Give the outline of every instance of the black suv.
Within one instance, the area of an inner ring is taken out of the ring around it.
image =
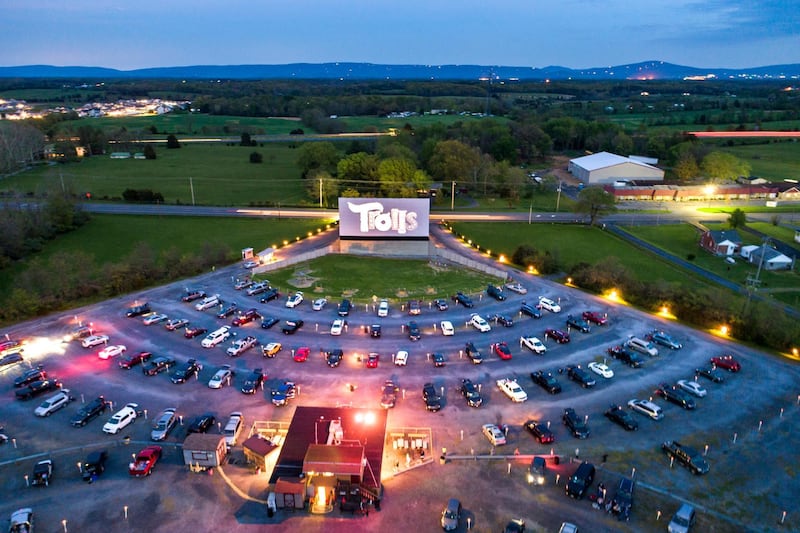
[[[626,520],[629,518],[633,501],[633,492],[635,487],[635,483],[633,479],[623,477],[620,480],[615,494],[612,500],[612,506],[611,511],[616,514],[619,520]]]
[[[562,417],[563,422],[570,430],[574,437],[581,439],[586,439],[589,435],[589,429],[583,418],[579,417],[573,408],[566,408]]]
[[[639,368],[642,366],[643,362],[642,358],[636,353],[620,345],[619,345],[608,348],[607,352],[610,356],[619,360],[633,368]]]
[[[568,315],[566,322],[567,326],[573,328],[577,329],[584,333],[589,333],[591,329],[587,321],[581,318],[572,315]]]
[[[695,409],[696,403],[692,397],[687,393],[675,386],[663,383],[655,390],[655,394],[661,396],[667,400],[688,410]]]
[[[382,329],[380,324],[374,324],[370,326],[370,333],[371,337],[376,338],[380,338],[381,336],[381,329]]]
[[[286,335],[293,334],[299,329],[303,326],[304,322],[301,320],[287,320],[282,328],[282,332]]]
[[[520,313],[533,317],[531,318],[539,319],[542,317],[542,313],[540,309],[534,305],[525,303],[523,302],[520,309]]]
[[[441,399],[432,383],[424,384],[422,396],[428,411],[435,412],[441,410]]]
[[[693,448],[683,445],[677,441],[667,441],[662,444],[662,448],[666,454],[675,459],[688,468],[696,475],[704,474],[709,471],[709,466],[707,462],[698,451]]]
[[[343,299],[338,306],[337,311],[338,315],[343,317],[349,315],[352,305],[349,299]]]
[[[465,346],[465,350],[466,354],[471,360],[475,364],[479,364],[483,362],[483,357],[479,349],[478,350],[472,342],[468,342]]]
[[[492,284],[489,284],[486,291],[488,295],[497,300],[502,301],[506,300],[506,295],[502,289]]]
[[[531,378],[534,383],[540,386],[551,394],[556,394],[562,392],[562,387],[556,378],[550,373],[546,373],[542,371],[536,371],[531,373]]]
[[[473,382],[469,379],[462,379],[460,390],[469,407],[480,407],[482,404],[482,396]]]
[[[187,430],[187,433],[206,433],[215,423],[215,415],[208,413],[196,417]]]
[[[126,317],[135,317],[143,315],[151,312],[151,309],[149,303],[143,303],[143,304],[130,307],[126,311]]]
[[[79,409],[77,413],[70,420],[71,425],[78,427],[83,427],[90,421],[106,411],[109,406],[109,402],[105,400],[104,396],[99,396]]]
[[[333,349],[326,352],[326,362],[328,366],[332,368],[338,366],[341,362],[343,358],[343,351],[340,349]]]
[[[245,394],[255,394],[256,390],[261,386],[264,381],[265,376],[261,368],[255,368],[246,379],[240,391]]]
[[[596,383],[595,379],[585,370],[578,366],[567,366],[567,376],[572,380],[579,384],[584,388],[588,388],[593,387]]]
[[[90,452],[86,459],[81,465],[81,472],[83,480],[91,483],[95,481],[97,477],[103,473],[105,469],[105,464],[109,455],[106,450]]]
[[[455,303],[460,304],[467,308],[473,308],[474,304],[471,298],[461,292],[457,292],[452,298]]]
[[[411,341],[416,341],[420,339],[421,333],[419,327],[415,321],[408,322],[408,336]]]
[[[604,413],[605,416],[628,431],[634,431],[638,429],[638,422],[634,420],[630,413],[621,406],[614,404]]]
[[[197,376],[203,367],[196,359],[192,358],[184,363],[181,367],[176,369],[171,377],[171,381],[176,384],[183,383],[193,376]]]
[[[574,498],[578,499],[582,498],[586,491],[593,482],[596,470],[593,464],[583,461],[578,467],[574,474],[569,479],[566,486],[566,494]]]
[[[14,380],[14,387],[18,388],[26,386],[33,382],[46,379],[47,375],[46,371],[40,366],[37,368],[31,369],[27,371],[22,375],[18,377]]]

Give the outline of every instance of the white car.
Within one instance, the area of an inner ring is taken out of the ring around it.
[[[160,313],[151,313],[143,318],[143,324],[147,326],[151,325],[156,324],[165,320],[168,318],[166,314]]]
[[[223,342],[229,338],[231,334],[230,331],[230,326],[223,326],[208,334],[201,342],[201,346],[204,348],[211,348]]]
[[[527,393],[520,386],[515,379],[506,378],[495,381],[500,390],[514,402],[523,402],[527,400]]]
[[[228,384],[229,384],[233,376],[233,372],[230,365],[223,365],[214,375],[210,380],[207,387],[214,389],[219,389]]]
[[[389,305],[388,300],[384,299],[382,299],[379,304],[377,311],[377,316],[380,317],[387,317],[389,313]]]
[[[126,346],[122,345],[110,345],[98,352],[98,357],[101,359],[107,359],[112,357],[119,356],[127,350]]]
[[[661,420],[663,417],[663,412],[659,406],[648,400],[643,400],[633,399],[628,402],[628,407],[654,420]]]
[[[134,403],[128,403],[110,418],[108,422],[102,428],[104,433],[111,434],[115,434],[129,425],[136,419],[138,404]]]
[[[515,292],[519,294],[527,294],[527,290],[524,286],[517,282],[511,282],[513,283],[509,283],[505,284],[505,288],[513,292]]]
[[[70,394],[70,389],[62,389],[48,398],[34,410],[34,415],[41,417],[45,417],[64,407],[75,399]]]
[[[295,308],[303,302],[304,298],[303,292],[298,291],[288,297],[284,307],[291,308]]]
[[[440,325],[442,333],[445,336],[453,336],[455,332],[453,325],[450,321],[441,321]]]
[[[688,392],[693,395],[701,398],[707,396],[707,390],[702,387],[698,382],[689,380],[679,380],[677,383],[680,388]]]
[[[482,426],[482,432],[493,446],[506,445],[506,438],[504,433],[500,429],[497,425],[493,424],[486,424]]]
[[[613,370],[605,364],[593,361],[587,364],[588,368],[595,373],[607,379],[613,378],[614,374]]]
[[[522,346],[524,346],[532,351],[537,354],[542,354],[546,352],[546,346],[536,337],[521,337],[520,340]]]
[[[85,338],[81,341],[81,345],[85,348],[90,348],[102,344],[107,344],[110,340],[107,335],[92,335]]]
[[[316,311],[320,311],[325,307],[327,303],[327,299],[323,297],[321,298],[315,299],[312,304],[312,310]]]
[[[249,269],[255,268],[259,263],[255,261],[251,260],[247,261],[243,264],[243,266],[244,268]]]
[[[330,330],[330,334],[334,336],[338,336],[342,334],[342,332],[345,322],[341,319],[335,319],[332,323]]]
[[[560,305],[551,299],[544,297],[539,297],[539,306],[543,309],[547,310],[554,313],[558,313],[562,311]]]
[[[394,364],[397,366],[406,366],[408,361],[409,353],[403,350],[401,350],[396,353],[394,360]]]
[[[474,328],[483,333],[491,331],[491,326],[484,318],[477,314],[472,314],[470,319],[470,323]]]

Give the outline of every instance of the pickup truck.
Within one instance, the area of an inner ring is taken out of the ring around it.
[[[161,446],[151,445],[140,451],[136,456],[133,462],[129,464],[129,475],[136,477],[141,477],[150,475],[155,467],[156,463],[160,459],[162,452]]]
[[[690,447],[682,445],[679,441],[667,441],[662,444],[662,449],[667,455],[676,460],[685,466],[696,475],[706,474],[709,470],[709,466],[707,462],[698,451]]]

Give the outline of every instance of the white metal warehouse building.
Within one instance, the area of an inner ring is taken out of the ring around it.
[[[568,169],[570,173],[586,185],[599,184],[612,184],[617,181],[664,181],[664,171],[654,166],[635,158],[621,156],[606,152],[600,152],[570,160]]]

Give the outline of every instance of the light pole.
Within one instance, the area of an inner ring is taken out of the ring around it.
[[[563,182],[559,181],[559,185],[557,189],[557,197],[556,212],[560,211],[559,210],[560,202],[560,198],[562,190],[562,183]]]

